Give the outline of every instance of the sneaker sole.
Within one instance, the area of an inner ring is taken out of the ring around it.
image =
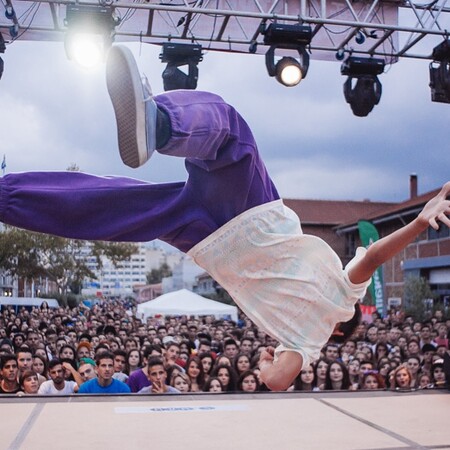
[[[148,158],[147,153],[145,119],[145,106],[140,75],[136,62],[131,52],[128,48],[121,46],[113,46],[109,51],[106,68],[106,77],[107,87],[113,106],[116,115],[119,150],[122,161],[128,166],[134,168],[139,167],[146,162]]]

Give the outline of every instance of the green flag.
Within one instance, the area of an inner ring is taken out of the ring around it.
[[[369,291],[371,295],[373,300],[373,304],[376,308],[379,313],[382,314],[384,313],[383,284],[382,269],[380,266],[374,273],[372,277],[372,282],[369,287]],[[365,221],[358,221],[358,227],[360,239],[364,247],[368,248],[370,244],[378,240],[379,236],[378,231],[372,223]]]

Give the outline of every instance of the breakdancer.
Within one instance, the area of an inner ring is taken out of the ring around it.
[[[107,85],[116,115],[120,156],[129,167],[139,167],[147,161],[155,150],[166,155],[183,157],[189,175],[186,182],[153,184],[133,179],[116,177],[100,177],[74,172],[36,172],[7,175],[0,179],[0,220],[11,225],[70,238],[141,242],[159,238],[187,253],[218,282],[226,289],[238,305],[252,320],[281,344],[275,349],[270,348],[260,356],[261,379],[272,390],[285,390],[301,370],[315,360],[337,325],[350,320],[355,314],[355,304],[363,297],[375,269],[403,249],[430,225],[437,230],[439,222],[449,227],[450,202],[446,199],[450,192],[449,181],[412,222],[366,249],[358,248],[355,256],[344,269],[336,253],[320,238],[303,234],[298,216],[284,205],[261,159],[251,130],[236,110],[214,94],[195,91],[174,91],[153,97],[147,81],[142,81],[134,58],[126,47],[114,46],[109,52],[106,69]]]

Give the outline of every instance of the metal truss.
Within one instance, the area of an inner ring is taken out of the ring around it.
[[[309,47],[313,59],[335,59],[337,55],[368,55],[382,58],[389,64],[403,58],[431,59],[432,49],[449,36],[450,24],[450,0],[433,0],[428,3],[417,4],[410,0],[401,1],[369,0],[169,0],[165,2],[129,1],[124,0],[100,3],[114,7],[115,14],[120,21],[115,30],[115,41],[137,41],[145,43],[161,44],[167,41],[197,43],[210,50],[246,53],[266,53],[267,47],[263,42],[262,33],[271,22],[311,24],[313,31],[313,38]],[[73,2],[65,0],[1,0],[6,13],[0,15],[0,30],[7,44],[17,40],[63,40],[67,29],[65,22],[66,5]],[[98,5],[98,2],[79,2],[88,5]]]

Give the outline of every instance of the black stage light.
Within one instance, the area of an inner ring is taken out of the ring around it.
[[[433,102],[450,103],[450,40],[447,39],[433,49],[433,53],[432,54],[433,60],[430,64],[429,68],[430,78],[431,97]]]
[[[203,60],[202,49],[202,45],[192,44],[182,44],[169,42],[163,44],[162,52],[159,57],[163,63],[168,63],[162,74],[163,82],[165,91],[180,89],[196,89],[198,80],[198,63]],[[180,66],[187,66],[187,73],[180,70]]]
[[[311,42],[312,36],[311,26],[271,23],[264,32],[264,44],[271,45],[266,53],[266,66],[269,76],[274,77],[282,84],[289,87],[299,84],[302,79],[306,77],[309,66],[309,55],[306,50],[306,46]],[[278,49],[288,49],[298,51],[299,59],[285,56],[275,63],[275,51]]]
[[[363,117],[367,116],[379,102],[382,94],[382,87],[377,75],[383,73],[385,65],[384,60],[374,58],[350,57],[341,65],[341,74],[349,76],[344,84],[344,95],[346,100],[350,105],[353,112],[356,116]]]
[[[65,40],[65,46],[67,57],[74,60],[79,64],[85,67],[92,67],[105,58],[107,52],[114,41],[115,27],[121,21],[114,17],[114,9],[112,6],[92,5],[84,5],[77,3],[67,5],[65,23],[68,28]]]

